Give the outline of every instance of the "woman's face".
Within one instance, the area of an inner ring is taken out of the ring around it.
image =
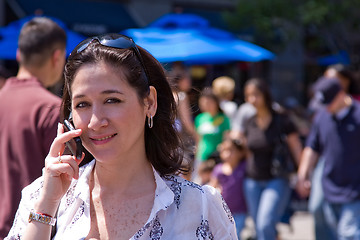
[[[265,101],[264,97],[262,93],[255,85],[251,84],[245,87],[245,101],[251,104],[257,109],[261,108],[265,106]]]
[[[136,91],[127,82],[124,75],[118,69],[117,71],[110,65],[103,62],[98,64],[91,64],[83,65],[78,71],[71,86],[72,96],[72,114],[75,127],[83,130],[81,137],[84,146],[97,160],[104,161],[129,156],[129,153],[134,152],[144,151],[144,131],[147,106],[139,101]]]

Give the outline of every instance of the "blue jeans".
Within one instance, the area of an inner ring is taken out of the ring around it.
[[[327,220],[333,232],[337,234],[337,240],[360,240],[360,200],[356,200],[356,201],[348,203],[338,204],[334,204],[325,202],[324,207],[324,212]]]
[[[309,212],[313,214],[314,219],[315,231],[315,239],[320,240],[324,239],[329,240],[336,240],[336,235],[332,231],[325,218],[323,207],[325,201],[323,192],[322,187],[322,174],[324,166],[324,159],[320,158],[313,172],[310,197],[309,196],[308,206]]]
[[[239,239],[241,239],[241,233],[245,225],[246,215],[245,213],[233,213],[233,216],[235,223],[238,236]]]
[[[268,180],[256,180],[249,178],[245,178],[244,184],[245,196],[249,213],[253,220],[255,225],[257,240],[275,240],[277,235],[276,226],[284,212],[289,200],[291,191],[287,180],[279,178]]]

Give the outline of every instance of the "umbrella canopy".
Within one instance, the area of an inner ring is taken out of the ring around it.
[[[132,37],[137,44],[145,48],[157,58],[161,62],[168,62],[181,61],[192,64],[197,64],[201,63],[206,64],[222,63],[232,61],[242,61],[255,62],[274,58],[274,54],[263,48],[249,42],[243,41],[235,37],[232,33],[219,29],[210,27],[208,21],[196,15],[190,14],[167,14],[149,25],[149,27],[140,29],[127,29],[121,33]]]
[[[142,29],[129,29],[122,32],[124,34],[133,38],[136,43],[147,50],[161,62],[168,62],[181,61],[196,64],[204,63],[202,64],[222,63],[232,61],[240,61],[255,62],[265,60],[269,60],[273,58],[274,54],[263,48],[254,44],[234,38],[224,39],[217,39],[208,37],[199,31],[191,29],[172,29],[150,28],[146,28]]]
[[[190,30],[185,31],[183,30],[168,30],[157,28],[147,28],[143,29],[129,29],[122,32],[124,34],[133,38],[136,43],[147,50],[161,62],[187,61],[198,62],[204,62],[205,60],[213,57],[215,53],[221,54],[224,50],[222,46],[220,46],[201,35],[199,35],[196,31]]]
[[[18,47],[18,39],[20,32],[21,28],[24,24],[36,16],[29,16],[13,22],[4,27],[0,28],[0,59],[11,60],[16,60],[16,51]],[[66,32],[67,36],[67,48],[66,46],[67,56],[74,49],[76,45],[86,38],[86,37],[82,35],[68,29],[62,21],[56,18],[48,17],[61,26]]]

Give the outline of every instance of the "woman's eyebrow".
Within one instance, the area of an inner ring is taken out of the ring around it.
[[[111,89],[107,90],[105,90],[100,93],[103,94],[112,94],[114,93],[123,95],[124,93],[120,91]],[[87,95],[81,94],[77,95],[75,95],[74,98],[75,99],[83,98]]]
[[[124,94],[124,93],[118,90],[108,89],[110,90],[105,90],[102,92],[100,93],[105,94],[110,94],[115,93],[120,94]]]

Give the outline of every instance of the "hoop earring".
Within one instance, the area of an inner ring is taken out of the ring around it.
[[[153,117],[151,114],[149,118],[148,116],[148,127],[151,129],[153,126]]]

